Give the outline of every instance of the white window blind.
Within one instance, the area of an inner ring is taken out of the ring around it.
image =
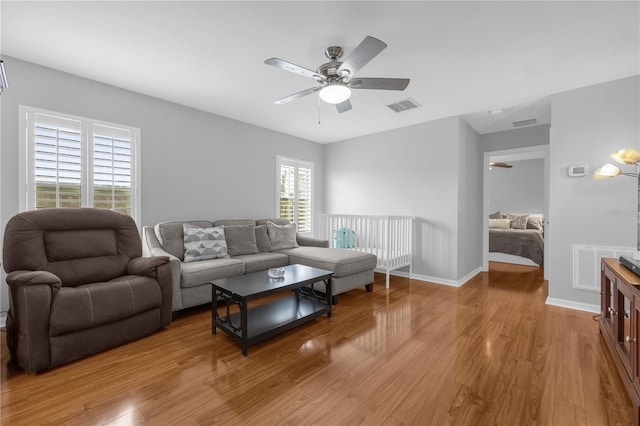
[[[118,128],[95,125],[93,135],[93,206],[120,211],[130,215],[132,203],[132,183],[133,171],[132,165],[133,155],[130,131]]]
[[[81,122],[36,113],[33,122],[34,137],[33,150],[34,166],[29,168],[32,176],[28,190],[31,194],[32,204],[28,207],[37,209],[51,207],[81,207],[81,202],[83,186],[82,171],[83,148],[81,138]]]
[[[99,122],[93,120],[21,106],[20,110],[21,116],[26,117],[25,134],[21,139],[26,145],[22,151],[27,155],[19,164],[27,169],[20,175],[25,177],[24,192],[21,191],[21,208],[26,210],[57,207],[94,207],[112,209],[132,216],[139,222],[139,196],[137,192],[137,153],[139,149],[139,129]]]
[[[311,233],[312,229],[313,195],[313,163],[277,156],[277,174],[278,178],[276,191],[278,195],[276,214],[281,218],[287,219],[296,224],[299,232],[304,233]]]

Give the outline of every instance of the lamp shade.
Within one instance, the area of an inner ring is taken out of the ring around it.
[[[622,174],[621,169],[610,163],[608,163],[603,166],[595,171],[594,175],[594,179],[598,180],[603,179],[614,177]]]
[[[320,90],[319,95],[322,100],[328,103],[333,104],[337,104],[341,103],[345,101],[349,98],[351,94],[351,90],[347,86],[340,84],[329,84]]]
[[[625,164],[636,165],[640,160],[640,152],[633,148],[629,148],[625,149],[621,149],[611,154],[611,158],[620,163]]]

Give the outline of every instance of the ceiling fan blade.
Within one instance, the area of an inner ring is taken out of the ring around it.
[[[318,86],[316,87],[310,88],[293,94],[275,101],[273,102],[276,104],[282,104],[287,103],[291,101],[311,94],[322,89],[322,86]]]
[[[510,164],[502,162],[490,162],[489,165],[491,167],[510,168],[514,167]]]
[[[348,98],[347,100],[341,103],[337,104],[336,105],[336,106],[338,113],[342,113],[348,111],[352,109],[352,106]]]
[[[387,47],[387,44],[371,36],[367,36],[351,53],[344,61],[337,71],[338,76],[344,70],[348,70],[350,77],[354,75],[365,65]]]
[[[411,79],[387,78],[358,78],[353,80],[349,83],[349,87],[353,89],[365,89],[388,90],[404,90],[408,85]]]
[[[313,78],[317,80],[326,80],[326,77],[316,72],[306,68],[283,60],[278,58],[270,58],[265,61],[265,65],[266,64],[300,75]]]

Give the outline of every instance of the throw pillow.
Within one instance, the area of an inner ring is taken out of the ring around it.
[[[184,244],[185,253],[184,254],[184,262],[188,262],[227,257],[227,249],[223,227],[219,227],[203,228],[187,224],[183,224]]]
[[[224,234],[229,255],[234,256],[249,254],[255,254],[259,252],[256,243],[256,237],[253,225],[230,225],[228,226],[224,226]]]
[[[543,222],[544,224],[544,219],[543,215],[535,214],[530,214],[528,218],[527,225],[527,229],[536,229],[542,231],[544,227]]]
[[[507,217],[511,222],[511,228],[516,229],[526,229],[527,225],[528,218],[529,214],[515,214],[507,213]]]
[[[490,218],[489,221],[489,228],[494,229],[509,229],[510,227],[511,222],[509,219],[495,218]]]
[[[267,222],[267,229],[270,242],[273,250],[293,248],[299,247],[296,238],[296,226],[292,223],[285,225],[277,225],[272,222]]]
[[[496,212],[489,215],[489,219],[502,219],[503,217],[499,210]]]
[[[267,229],[267,225],[259,225],[255,227],[256,244],[259,252],[271,252],[272,248]]]

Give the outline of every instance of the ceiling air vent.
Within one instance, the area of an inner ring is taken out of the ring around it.
[[[515,127],[520,127],[532,125],[537,124],[537,119],[533,118],[534,119],[529,119],[518,121],[512,122],[512,125]]]
[[[404,111],[420,107],[420,105],[415,101],[414,100],[409,98],[409,99],[388,105],[387,106],[394,111],[398,113]]]

